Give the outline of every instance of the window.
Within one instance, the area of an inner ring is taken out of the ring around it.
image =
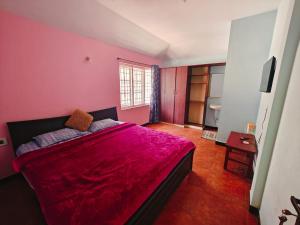
[[[120,86],[120,94],[121,108],[126,108],[145,105],[150,105],[151,90],[152,92],[151,83],[151,67],[143,67],[135,65],[129,64],[121,63],[119,64]]]

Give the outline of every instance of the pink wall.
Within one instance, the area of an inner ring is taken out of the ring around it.
[[[46,26],[40,23],[2,11],[0,11],[0,129],[0,137],[9,137],[5,122],[10,121],[33,119],[49,117],[69,114],[76,108],[90,111],[113,106],[117,106],[120,120],[134,122],[140,124],[148,122],[149,107],[143,107],[122,111],[120,110],[118,67],[117,57],[124,58],[149,64],[158,64],[159,60],[106,44],[101,41],[87,38]],[[11,145],[4,147],[0,147],[0,178],[11,174],[11,162],[13,155]],[[91,57],[91,61],[87,63],[83,60],[87,56]]]

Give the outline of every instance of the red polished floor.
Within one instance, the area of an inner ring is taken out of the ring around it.
[[[172,195],[162,212],[154,224],[157,225],[245,225],[253,225],[258,223],[256,217],[249,213],[248,209],[249,205],[249,192],[251,181],[243,177],[245,169],[238,166],[233,162],[229,162],[228,167],[236,173],[224,171],[223,165],[225,154],[225,148],[217,145],[212,141],[201,138],[201,131],[189,128],[182,128],[174,125],[162,124],[148,125],[148,127],[180,136],[183,136],[190,140],[197,146],[194,157],[193,168],[193,172],[187,176],[178,189]]]

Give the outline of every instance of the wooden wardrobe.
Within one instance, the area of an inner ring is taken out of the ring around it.
[[[188,67],[178,67],[174,68],[165,68],[161,69],[161,121],[170,123],[179,124],[183,125],[185,121],[186,101],[187,86],[188,74]]]

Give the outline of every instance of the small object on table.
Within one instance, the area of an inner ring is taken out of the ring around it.
[[[240,137],[240,140],[244,141],[245,140],[249,140],[249,137]]]
[[[249,122],[247,125],[247,133],[254,134],[255,134],[256,127],[255,123]]]
[[[244,165],[248,167],[247,172],[247,176],[249,177],[251,176],[252,168],[254,157],[257,151],[256,141],[254,135],[250,134],[241,133],[232,131],[230,134],[226,144],[226,152],[224,164],[224,169],[226,170],[227,169],[228,161],[230,160]],[[243,162],[236,159],[230,158],[230,154],[233,150],[244,154],[249,158],[248,162]]]

